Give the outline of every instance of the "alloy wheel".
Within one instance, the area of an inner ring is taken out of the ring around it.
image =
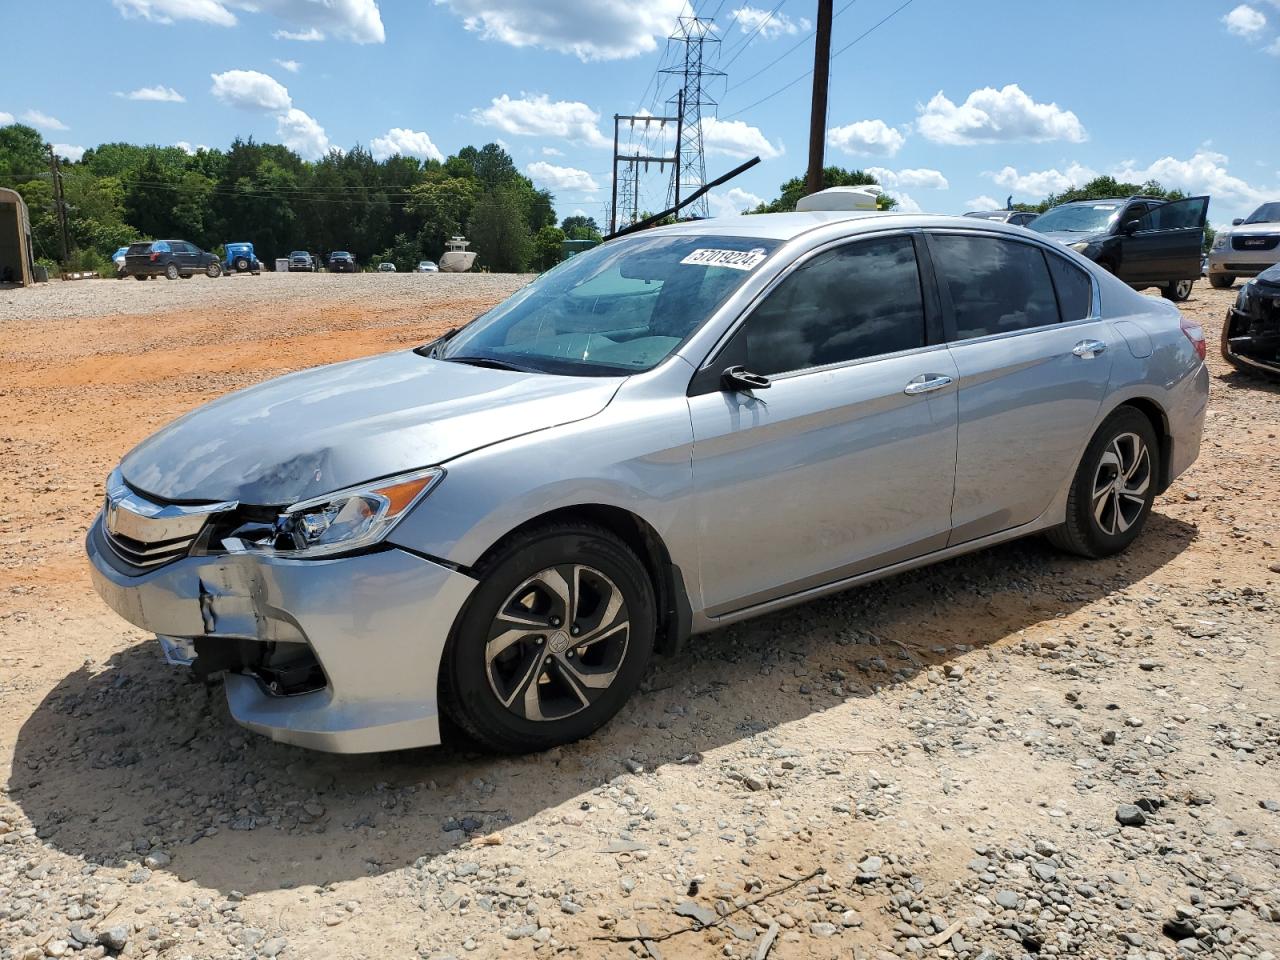
[[[532,721],[562,720],[588,707],[613,684],[626,657],[631,627],[626,600],[616,583],[600,571],[586,565],[566,563],[548,567],[525,580],[505,600],[491,624],[485,648],[485,668],[490,687],[503,706],[521,718]]]
[[[1190,280],[1181,280],[1176,283],[1175,288],[1175,299],[1182,301],[1188,299],[1192,291],[1194,281]]]
[[[1126,432],[1116,435],[1104,450],[1095,473],[1092,490],[1092,515],[1100,530],[1111,537],[1124,533],[1139,519],[1147,503],[1147,493],[1152,479],[1151,456],[1145,443],[1136,433]]]

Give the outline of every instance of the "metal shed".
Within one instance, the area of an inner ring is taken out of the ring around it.
[[[15,283],[21,286],[31,285],[35,281],[29,213],[25,201],[16,191],[0,187],[0,284]]]

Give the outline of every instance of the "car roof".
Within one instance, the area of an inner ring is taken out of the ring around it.
[[[1087,198],[1068,202],[1058,205],[1061,206],[1083,204],[1105,203],[1109,202],[1120,203],[1124,203],[1136,200],[1164,203],[1169,202],[1162,198],[1144,195],[1134,195],[1123,197]]]
[[[1008,232],[1014,236],[1024,236],[1026,231],[1000,221],[959,216],[883,211],[813,211],[795,213],[759,214],[688,221],[644,231],[644,235],[694,235],[752,237],[782,241],[788,241],[811,231],[837,224],[847,225],[849,234],[874,231],[890,226],[900,229],[954,227]]]

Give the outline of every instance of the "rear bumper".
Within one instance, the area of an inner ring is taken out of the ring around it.
[[[1170,432],[1171,445],[1168,478],[1170,483],[1191,467],[1199,455],[1210,390],[1210,376],[1208,366],[1201,362],[1198,369],[1193,375],[1187,377],[1170,392],[1166,411]]]
[[[447,567],[397,549],[329,560],[299,561],[244,555],[189,557],[138,576],[126,575],[107,555],[98,519],[85,542],[94,586],[104,601],[124,619],[149,631],[178,638],[244,640],[266,643],[306,643],[318,660],[327,684],[320,690],[291,696],[272,694],[256,676],[227,674],[226,693],[231,713],[238,723],[281,742],[338,753],[371,752],[432,745],[440,742],[436,683],[440,660],[452,626],[476,581]]]

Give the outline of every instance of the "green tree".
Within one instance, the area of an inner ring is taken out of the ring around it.
[[[37,129],[17,123],[0,127],[0,185],[9,186],[45,175],[48,171],[48,156],[43,139]]]
[[[569,240],[594,240],[598,241],[602,239],[602,233],[594,218],[582,215],[575,215],[564,218],[561,224],[561,229]]]
[[[390,262],[394,264],[398,272],[412,272],[421,258],[421,250],[416,240],[404,234],[400,234],[395,237],[392,245],[372,258],[371,265],[376,267],[379,262]]]
[[[807,194],[804,175],[790,179],[780,186],[780,195],[773,201],[761,204],[751,212],[760,213],[788,212],[794,210],[799,199]],[[824,167],[822,179],[822,189],[845,186],[861,186],[880,185],[876,177],[862,170],[849,170],[836,166]],[[897,201],[886,194],[881,194],[877,201],[878,208],[882,210],[891,210],[897,205]]]
[[[532,267],[539,272],[550,269],[561,261],[563,253],[563,244],[566,238],[564,231],[554,226],[544,226],[536,234],[533,241]]]
[[[485,192],[476,202],[470,221],[470,234],[481,265],[495,272],[522,272],[527,269],[532,245],[528,223],[519,191],[508,184]]]
[[[1052,194],[1037,204],[1029,205],[1029,208],[1040,212],[1061,204],[1081,200],[1127,197],[1137,195],[1149,196],[1169,200],[1184,199],[1187,195],[1178,189],[1170,190],[1154,180],[1139,184],[1118,181],[1110,176],[1100,176],[1079,187],[1074,187],[1057,194]]]

